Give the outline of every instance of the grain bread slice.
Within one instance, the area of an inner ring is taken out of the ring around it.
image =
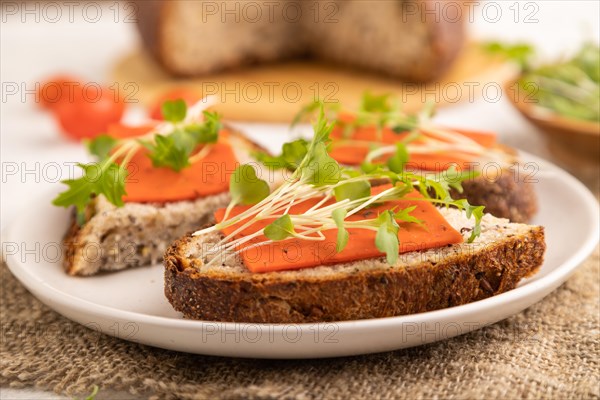
[[[216,209],[226,206],[231,201],[228,192],[191,201],[181,201],[165,203],[134,203],[130,202],[119,208],[111,204],[102,196],[97,196],[88,208],[89,220],[81,227],[77,224],[73,215],[71,226],[63,240],[65,255],[63,263],[66,272],[72,275],[91,275],[104,271],[115,271],[160,262],[167,247],[174,241],[186,233],[208,222]],[[251,161],[250,152],[258,150],[265,151],[241,134],[228,127],[230,134],[229,139],[237,159],[241,164]]]
[[[542,264],[545,248],[543,227],[512,223],[486,214],[483,220],[481,236],[472,244],[465,243],[436,249],[402,254],[397,264],[390,267],[383,258],[305,269],[266,273],[250,273],[239,260],[234,259],[212,266],[204,265],[211,257],[209,252],[201,252],[223,236],[217,233],[200,238],[187,235],[168,248],[164,259],[165,271],[165,295],[175,309],[188,318],[205,320],[265,323],[295,323],[350,320],[386,317],[423,312],[464,304],[486,298],[513,289],[520,280],[535,273]],[[456,209],[441,209],[442,213],[453,227],[468,236],[474,224]]]
[[[257,63],[270,62],[309,55],[319,59],[414,81],[425,81],[435,79],[448,68],[461,49],[465,38],[464,20],[465,10],[462,2],[454,3],[449,17],[445,13],[444,2],[437,0],[390,0],[350,1],[343,0],[299,1],[288,0],[247,2],[243,1],[216,2],[205,0],[192,1],[178,0],[137,0],[137,25],[144,45],[171,74],[187,76],[208,74]]]

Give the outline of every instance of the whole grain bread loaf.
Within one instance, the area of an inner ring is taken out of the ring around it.
[[[205,320],[265,323],[295,323],[348,320],[387,317],[428,311],[460,305],[489,297],[513,289],[520,280],[535,273],[541,266],[545,250],[543,227],[513,223],[487,215],[483,219],[481,236],[472,244],[465,243],[434,249],[401,254],[397,265],[388,265],[384,257],[329,266],[265,273],[250,273],[239,259],[229,259],[206,266],[213,254],[204,251],[223,237],[219,232],[201,237],[186,236],[168,248],[164,259],[165,271],[165,295],[175,309],[188,318]],[[474,225],[460,211],[453,209],[440,209],[442,213],[452,226],[467,236]]]
[[[87,210],[91,218],[82,226],[77,225],[74,214],[71,227],[64,238],[65,257],[63,262],[66,272],[72,275],[93,275],[102,271],[115,271],[127,268],[153,264],[161,261],[165,251],[171,243],[186,233],[196,229],[210,221],[216,209],[226,206],[231,201],[228,193],[200,198],[190,201],[180,201],[164,203],[140,203],[128,202],[122,207],[116,207],[102,196],[96,197]],[[237,159],[241,163],[249,162],[251,152],[259,149],[265,151],[233,129],[229,129],[229,140]]]
[[[464,4],[456,1],[449,12],[447,2],[436,0],[333,0],[305,1],[289,0],[231,1],[139,0],[137,4],[138,13],[137,18],[139,31],[144,45],[171,74],[187,76],[207,74],[252,64],[309,56],[347,66],[360,68],[395,77],[416,81],[433,80],[447,69],[458,53],[464,43]]]

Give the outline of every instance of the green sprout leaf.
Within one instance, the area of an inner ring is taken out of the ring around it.
[[[296,125],[300,122],[306,119],[308,116],[312,114],[321,107],[323,107],[323,102],[316,100],[302,107],[300,111],[296,114],[291,124],[292,127]]]
[[[390,94],[375,95],[368,91],[363,94],[361,101],[360,110],[369,113],[387,113],[392,111],[391,98]]]
[[[453,164],[450,168],[443,172],[444,176],[443,182],[447,183],[447,188],[455,189],[459,193],[463,193],[463,189],[462,184],[463,181],[473,179],[480,175],[479,171],[472,170],[460,171]]]
[[[404,209],[399,210],[394,213],[394,219],[397,221],[401,221],[407,223],[414,223],[420,225],[422,225],[424,221],[417,218],[409,214],[412,212],[418,207],[416,206],[411,206]]]
[[[337,235],[336,248],[336,252],[341,252],[346,246],[349,240],[349,232],[345,229],[344,224],[344,220],[347,214],[347,210],[341,208],[333,211],[332,213],[332,217],[338,229]]]
[[[418,127],[418,119],[416,115],[410,115],[406,116],[404,120],[396,121],[392,126],[393,132],[398,133],[402,133],[410,131]]]
[[[371,186],[368,182],[364,180],[350,182],[334,187],[334,193],[335,197],[338,202],[346,199],[350,200],[350,201],[369,197],[371,194]]]
[[[127,174],[127,170],[113,162],[104,162],[99,164],[77,164],[83,170],[83,174],[81,178],[62,181],[68,186],[67,190],[59,194],[52,202],[55,206],[64,207],[76,206],[78,214],[78,221],[82,221],[81,217],[84,213],[87,205],[95,195],[103,195],[113,204],[119,207],[124,204],[122,198],[126,194],[125,187],[125,182]]]
[[[96,189],[96,194],[101,194],[105,196],[109,202],[119,207],[124,205],[122,198],[126,194],[125,187],[125,182],[127,174],[127,170],[115,163],[110,163],[102,175],[98,183],[99,186]]]
[[[245,164],[238,167],[231,176],[230,183],[230,191],[232,198],[232,203],[235,204],[250,205],[258,203],[264,199],[271,193],[267,182],[257,177],[255,169],[250,165]]]
[[[52,204],[61,207],[69,207],[74,205],[79,213],[83,212],[90,199],[95,190],[94,185],[86,180],[84,176],[83,178],[61,181],[68,186],[68,190],[61,193],[53,200]],[[81,164],[77,165],[85,170],[85,165]]]
[[[116,139],[108,135],[103,134],[96,137],[86,142],[86,146],[91,155],[95,155],[100,160],[105,160],[118,142]]]
[[[392,171],[396,173],[402,173],[406,164],[409,160],[410,155],[409,154],[405,144],[399,141],[396,145],[396,151],[393,156],[388,159],[387,164],[388,168]]]
[[[394,214],[391,210],[387,210],[379,215],[375,222],[379,225],[376,236],[375,243],[378,250],[385,253],[388,264],[395,265],[398,259],[399,249],[399,241],[398,237],[399,227],[398,223],[394,220]]]
[[[295,235],[294,227],[291,218],[289,214],[284,214],[284,215],[275,220],[273,223],[264,228],[263,232],[266,237],[271,240],[275,241],[279,241]]]
[[[455,206],[459,208],[464,210],[467,217],[468,218],[474,217],[475,221],[474,227],[468,240],[468,243],[472,243],[476,238],[480,236],[481,232],[481,221],[484,215],[485,206],[474,206],[470,205],[466,199],[460,199],[453,202]]]
[[[337,162],[333,158],[328,155],[325,143],[319,142],[314,147],[307,164],[301,171],[302,180],[307,183],[318,187],[321,186],[332,185],[338,183],[341,178],[341,168]]]
[[[147,155],[152,161],[154,167],[166,167],[178,172],[191,165],[190,158],[199,145],[217,142],[219,132],[222,126],[219,120],[219,116],[213,113],[204,112],[205,120],[203,123],[195,123],[184,126],[179,126],[171,133],[167,135],[155,135],[153,142],[147,141],[140,142],[149,150]]]
[[[196,123],[190,124],[184,127],[184,131],[194,139],[196,145],[200,144],[213,143],[217,142],[219,133],[222,128],[222,124],[219,115],[215,113],[204,111],[204,123]]]
[[[174,123],[182,122],[185,118],[187,113],[187,106],[184,100],[180,99],[170,101],[165,101],[162,105],[161,109],[164,120]]]
[[[294,141],[285,143],[282,147],[282,153],[278,156],[272,156],[264,152],[255,152],[252,154],[255,159],[271,169],[287,169],[294,172],[306,155],[308,150],[308,142],[302,138]]]
[[[178,172],[190,165],[189,158],[193,150],[193,140],[186,140],[183,135],[176,133],[182,131],[178,131],[167,136],[159,135],[154,136],[154,143],[150,143],[144,142],[144,145],[150,150],[147,154],[152,161],[153,167],[168,167]]]
[[[328,124],[328,120],[325,116],[325,112],[323,107],[321,107],[319,113],[317,121],[313,126],[314,136],[312,143],[316,144],[321,143],[327,144],[330,140],[329,136],[334,127],[334,123]]]

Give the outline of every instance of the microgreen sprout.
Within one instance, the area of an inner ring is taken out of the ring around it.
[[[345,169],[329,156],[327,150],[333,125],[327,121],[323,107],[320,107],[319,117],[314,125],[314,136],[312,140],[303,144],[304,155],[295,168],[281,165],[281,168],[294,169],[291,177],[270,193],[260,189],[261,195],[252,200],[255,204],[231,217],[230,212],[235,204],[241,204],[242,193],[251,192],[253,187],[267,188],[267,184],[252,173],[253,184],[241,180],[229,182],[232,200],[221,222],[196,232],[194,236],[201,236],[231,228],[214,246],[213,258],[206,260],[206,265],[222,262],[251,248],[275,242],[296,239],[315,241],[325,240],[324,231],[338,230],[336,249],[339,253],[347,246],[349,239],[348,229],[364,229],[376,232],[375,246],[386,255],[388,263],[395,264],[398,258],[399,241],[398,234],[402,224],[422,224],[412,213],[416,207],[386,210],[373,219],[348,219],[369,207],[401,199],[416,189],[424,196],[413,199],[448,207],[452,206],[466,211],[467,215],[475,218],[475,226],[479,227],[484,207],[473,207],[465,200],[452,200],[448,190],[460,187],[460,182],[475,177],[475,172],[460,172],[452,169],[443,174],[423,174],[407,171],[402,167],[406,157],[398,156],[393,168],[373,163],[361,170]],[[307,203],[314,204],[301,214],[293,214],[289,212],[292,205]],[[247,234],[246,229],[260,221],[268,222],[266,228]],[[385,189],[373,193],[372,186],[381,181],[391,183]],[[480,229],[472,230],[471,241],[479,235]],[[234,175],[238,174],[250,166],[240,166]],[[295,150],[286,154],[301,154]]]

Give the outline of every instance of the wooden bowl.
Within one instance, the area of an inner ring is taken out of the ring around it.
[[[541,132],[547,136],[550,150],[560,158],[574,160],[585,158],[582,162],[591,162],[600,163],[600,123],[590,122],[563,117],[537,106],[534,99],[529,98],[528,92],[518,87],[518,79],[506,83],[505,90],[509,99],[515,107],[526,119],[539,128]]]

